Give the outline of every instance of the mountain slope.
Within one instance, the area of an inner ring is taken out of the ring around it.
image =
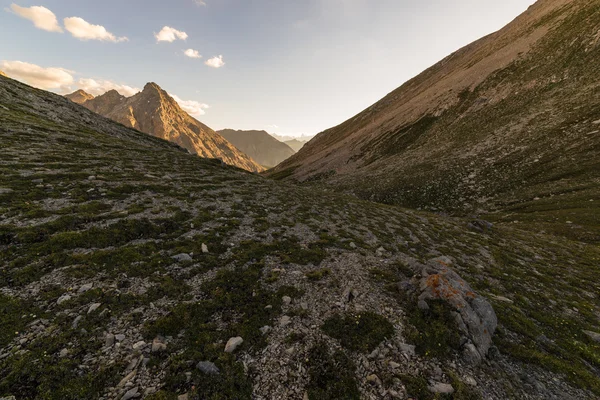
[[[78,104],[82,104],[86,102],[87,101],[94,99],[94,96],[88,93],[83,90],[80,89],[70,94],[65,95],[65,97],[74,102]]]
[[[182,110],[175,100],[155,83],[148,83],[141,92],[131,97],[127,98],[112,90],[82,104],[84,107],[124,125],[178,144],[193,153],[206,158],[217,158],[228,164],[254,172],[265,170],[249,157],[238,150],[217,133],[192,117]]]
[[[239,149],[261,165],[267,167],[273,167],[293,155],[296,152],[289,146],[279,141],[270,135],[265,131],[260,131],[252,130],[248,131],[238,130],[227,129],[216,131],[222,136]]]
[[[271,171],[272,176],[303,181],[320,181],[369,199],[420,208],[468,213],[499,212],[488,217],[511,223],[515,220],[525,228],[533,219],[541,223],[534,228],[575,236],[583,240],[600,241],[598,200],[600,172],[600,81],[593,66],[600,64],[600,4],[596,1],[540,0],[505,28],[463,48],[422,73],[355,117],[320,134],[295,155]]]
[[[125,398],[170,399],[185,394],[191,399],[313,399],[332,398],[353,399],[434,398],[433,390],[456,390],[448,399],[594,399],[599,397],[600,313],[598,247],[505,227],[492,227],[482,221],[459,220],[363,201],[334,192],[276,182],[216,162],[191,155],[171,143],[114,123],[60,96],[0,77],[0,290],[0,395],[26,399],[121,399]],[[480,339],[492,335],[482,330],[495,322],[486,297],[496,310],[498,329],[484,361],[477,349],[482,345],[470,328],[480,328]]]

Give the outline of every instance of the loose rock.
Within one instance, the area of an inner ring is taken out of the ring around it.
[[[225,352],[230,353],[234,352],[238,346],[242,344],[244,340],[240,337],[234,337],[229,339],[225,347]]]

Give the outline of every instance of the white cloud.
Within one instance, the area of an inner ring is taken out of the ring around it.
[[[34,23],[34,26],[40,29],[52,32],[64,32],[58,22],[54,13],[48,9],[41,6],[21,7],[13,3],[10,7],[13,12],[23,18],[30,20]]]
[[[274,124],[270,125],[267,125],[267,129],[279,129],[279,126]]]
[[[97,40],[115,42],[120,42],[127,41],[128,37],[117,37],[113,34],[109,32],[101,25],[94,25],[89,23],[83,19],[78,17],[71,17],[63,19],[66,30],[70,32],[74,37],[84,41],[89,40]]]
[[[161,31],[157,34],[154,35],[158,42],[164,41],[168,42],[172,42],[178,39],[182,40],[186,40],[188,37],[187,33],[175,29],[168,26],[164,26]]]
[[[210,107],[206,104],[195,101],[189,100],[183,100],[176,95],[170,94],[171,97],[178,103],[181,108],[189,114],[193,116],[198,116],[205,115],[205,110]]]
[[[139,88],[132,87],[125,85],[120,85],[108,80],[98,80],[86,78],[78,79],[77,87],[95,96],[103,94],[111,90],[115,90],[124,96],[129,97],[134,95],[139,92],[141,92]]]
[[[30,85],[44,90],[55,89],[63,91],[67,90],[74,80],[73,76],[73,72],[63,68],[58,68],[52,67],[48,68],[44,68],[37,65],[19,61],[2,61],[1,65],[1,69],[10,77],[26,83]]]
[[[197,5],[200,6],[205,6],[207,5],[205,1],[201,0],[194,0]]]
[[[217,56],[216,56],[210,59],[205,62],[206,65],[215,68],[219,68],[225,65],[225,63],[223,60],[223,56],[221,55]]]
[[[184,51],[184,53],[187,57],[194,58],[199,58],[203,57],[199,54],[199,51],[192,49],[188,49]]]

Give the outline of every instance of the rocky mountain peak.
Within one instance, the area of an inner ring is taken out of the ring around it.
[[[123,96],[115,90],[111,90],[100,96],[83,104],[86,108],[129,127],[178,144],[192,153],[202,157],[219,159],[226,163],[254,172],[259,172],[265,169],[245,154],[241,152],[214,131],[186,113],[172,97],[156,83],[148,82],[140,93],[130,97]]]

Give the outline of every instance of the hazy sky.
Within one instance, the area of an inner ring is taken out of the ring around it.
[[[83,88],[96,94],[114,87],[128,96],[149,81],[154,81],[170,93],[194,116],[214,129],[262,129],[286,135],[313,134],[340,123],[364,109],[409,79],[455,50],[503,26],[527,9],[532,0],[187,0],[0,0],[0,23],[3,39],[0,43],[0,70],[36,86],[62,93]]]

